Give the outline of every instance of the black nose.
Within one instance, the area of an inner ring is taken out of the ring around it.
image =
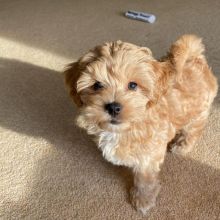
[[[119,114],[122,108],[120,104],[116,102],[111,102],[113,103],[109,103],[105,105],[105,110],[109,111],[108,112],[111,116],[115,116]]]

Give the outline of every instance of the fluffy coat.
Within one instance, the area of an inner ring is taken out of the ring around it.
[[[134,206],[144,214],[154,205],[160,188],[158,178],[158,174],[168,148],[174,153],[186,153],[190,151],[198,138],[200,137],[206,123],[212,102],[217,93],[217,82],[203,54],[204,48],[200,38],[193,35],[184,35],[172,45],[168,55],[161,62],[152,57],[150,49],[119,41],[106,43],[91,50],[76,62],[69,65],[65,73],[66,84],[74,101],[79,108],[79,114],[77,118],[77,125],[86,130],[90,134],[95,136],[95,140],[104,157],[113,164],[126,166],[132,168],[134,175],[134,186],[131,190],[131,199]],[[107,113],[103,105],[116,101],[121,104],[122,110],[116,118],[117,124],[111,123],[112,116]],[[129,90],[128,82],[135,82],[137,86],[136,90]],[[103,87],[96,91],[93,85],[97,82],[101,82]]]

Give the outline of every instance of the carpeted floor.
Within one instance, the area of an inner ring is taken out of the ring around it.
[[[40,219],[77,220],[124,220],[145,219],[132,208],[128,199],[128,190],[132,183],[132,177],[129,171],[122,167],[116,167],[105,161],[96,147],[86,134],[76,128],[74,122],[75,111],[64,87],[61,72],[65,64],[76,59],[94,45],[104,42],[118,39],[150,47],[157,58],[164,55],[171,43],[180,35],[186,33],[193,33],[203,37],[207,50],[207,58],[215,74],[220,78],[220,0],[187,0],[183,1],[179,0],[145,0],[80,0],[42,0],[38,1],[30,0],[0,0],[0,7],[0,219],[6,220],[17,219],[36,220]],[[209,122],[202,138],[191,154],[184,157],[168,154],[161,173],[162,189],[155,207],[148,216],[148,220],[220,220],[220,100],[219,95],[215,101]],[[149,24],[124,18],[123,13],[129,9],[150,12],[156,14],[157,20],[155,24]]]

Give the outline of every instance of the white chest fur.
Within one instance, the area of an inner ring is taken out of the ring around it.
[[[98,145],[98,146],[102,151],[104,158],[110,162],[116,165],[122,165],[122,161],[121,161],[117,158],[115,153],[118,146],[119,138],[119,134],[112,132],[104,131],[99,134]]]
[[[140,155],[137,157],[133,155],[128,154],[124,155],[123,159],[118,156],[117,155],[117,151],[119,147],[120,149],[119,143],[119,139],[121,138],[120,134],[112,132],[105,131],[101,131],[103,132],[99,133],[97,142],[98,146],[102,151],[104,158],[110,162],[116,165],[122,165],[135,168],[136,166],[140,166],[140,163],[144,165],[145,166],[147,166],[149,162],[149,157],[145,155]]]

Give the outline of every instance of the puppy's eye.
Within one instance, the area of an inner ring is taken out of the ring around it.
[[[128,87],[129,90],[136,90],[137,88],[137,83],[133,82],[129,82]]]
[[[101,82],[97,81],[93,86],[93,89],[96,91],[104,87],[103,86],[101,83]]]

